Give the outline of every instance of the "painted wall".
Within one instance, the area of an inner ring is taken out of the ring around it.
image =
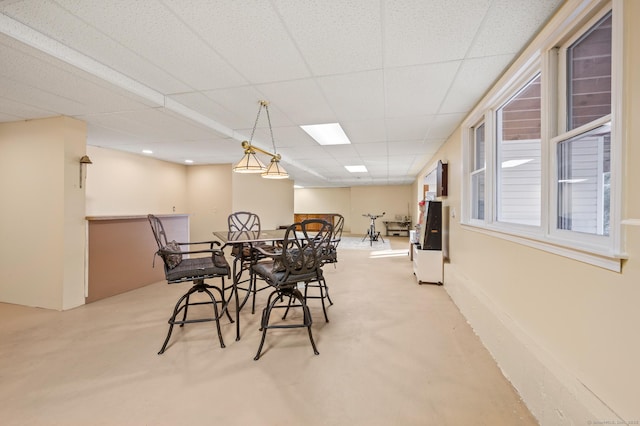
[[[337,213],[342,215],[345,219],[343,232],[351,232],[351,188],[300,188],[294,190],[294,213]]]
[[[637,330],[640,319],[640,227],[633,225],[622,226],[629,258],[618,273],[524,246],[462,226],[459,221],[461,198],[461,132],[459,128],[434,157],[449,163],[449,196],[443,200],[449,211],[449,263],[445,264],[445,288],[497,361],[504,373],[512,382],[541,424],[565,425],[601,421],[636,421],[640,419],[638,355],[640,351],[640,335]],[[632,184],[640,181],[640,169],[633,166],[640,158],[640,126],[636,118],[640,115],[640,79],[637,72],[640,66],[640,27],[636,24],[640,18],[640,1],[624,1],[625,43],[625,123],[627,135],[625,143],[624,206],[623,218],[639,220],[640,216],[640,200]],[[412,187],[415,195],[424,177],[436,164],[428,164]]]
[[[362,216],[365,214],[379,215],[386,211],[385,216],[376,220],[376,230],[382,232],[383,236],[386,228],[382,222],[386,220],[395,220],[395,215],[404,216],[411,215],[414,225],[417,218],[412,213],[412,208],[415,204],[410,185],[391,185],[387,186],[360,186],[351,188],[351,215],[352,221],[351,232],[357,234],[366,234],[370,221],[369,217]]]
[[[234,211],[243,210],[253,211],[260,215],[263,228],[273,228],[291,223],[293,219],[293,181],[264,179],[258,174],[233,174],[230,164],[218,165],[181,165],[143,156],[96,147],[89,146],[86,151],[94,163],[88,166],[87,186],[87,216],[166,214],[177,213],[190,215],[190,237],[192,241],[211,240],[213,231],[227,229],[227,216]]]
[[[188,199],[186,190],[187,184],[187,166],[158,160],[153,158],[99,147],[87,146],[87,152],[93,163],[87,167],[86,191],[87,197],[87,216],[136,215],[182,213],[189,213]]]
[[[213,239],[212,231],[227,230],[227,218],[232,210],[232,172],[230,163],[225,165],[217,165],[187,166],[187,185],[186,190],[188,202],[188,211],[190,215],[190,235],[191,241],[205,241]]]
[[[4,302],[61,310],[78,306],[84,303],[85,204],[85,189],[80,187],[79,160],[85,152],[86,127],[83,122],[67,117],[52,118],[0,124],[0,191],[3,207],[0,211],[0,224],[3,243],[0,247],[0,269],[4,277],[0,282],[0,300]]]
[[[341,213],[345,218],[344,232],[365,235],[369,226],[370,219],[362,215],[369,213],[376,215],[386,212],[385,216],[376,220],[376,227],[384,236],[385,228],[383,220],[395,220],[395,215],[407,216],[412,214],[408,211],[416,205],[411,185],[395,185],[391,186],[364,186],[345,188],[301,188],[295,190],[295,213]]]
[[[289,179],[264,179],[258,174],[249,174],[231,173],[232,191],[232,211],[250,211],[259,215],[262,229],[272,229],[293,223],[294,207],[294,198],[293,181]]]

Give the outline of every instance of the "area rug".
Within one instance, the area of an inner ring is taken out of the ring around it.
[[[363,242],[363,237],[357,237],[343,236],[338,246],[338,250],[342,249],[369,250],[388,250],[391,248],[389,240],[385,238],[384,242],[381,240],[370,242],[367,237]]]

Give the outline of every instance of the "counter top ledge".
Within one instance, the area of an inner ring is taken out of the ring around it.
[[[110,216],[86,216],[85,219],[89,221],[115,220],[128,220],[147,219],[147,215],[119,215],[115,216],[114,215]],[[188,214],[156,214],[154,215],[161,218],[164,217],[188,217]]]

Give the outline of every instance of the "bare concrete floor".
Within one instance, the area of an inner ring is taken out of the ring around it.
[[[170,286],[162,282],[64,312],[0,304],[0,422],[4,425],[424,425],[533,425],[537,423],[441,286],[417,285],[407,253],[407,238],[391,238],[393,251],[384,253],[360,250],[341,250],[337,267],[327,266],[325,272],[334,304],[329,309],[329,323],[324,322],[319,301],[309,301],[314,320],[313,332],[321,355],[314,355],[304,329],[269,331],[261,360],[253,361],[259,342],[259,311],[254,316],[246,307],[241,314],[242,340],[235,342],[235,325],[223,320],[222,327],[226,348],[220,348],[213,323],[191,324],[175,331],[166,354],[156,355],[168,330],[166,321],[178,297],[188,288],[188,284]],[[260,311],[267,294],[263,291],[257,299]]]

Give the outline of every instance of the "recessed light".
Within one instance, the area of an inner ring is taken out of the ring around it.
[[[304,186],[298,185],[294,185],[294,189],[299,189],[304,188]]]
[[[186,159],[184,162],[188,164],[191,164],[195,161],[188,159]]]
[[[343,130],[339,123],[327,123],[329,124],[304,125],[300,126],[303,130],[321,145],[329,145],[350,144],[351,142]]]
[[[153,151],[146,149],[142,151],[144,154],[153,154]]]
[[[349,172],[354,173],[364,173],[368,171],[364,165],[354,165],[350,166],[345,166],[345,167]]]

